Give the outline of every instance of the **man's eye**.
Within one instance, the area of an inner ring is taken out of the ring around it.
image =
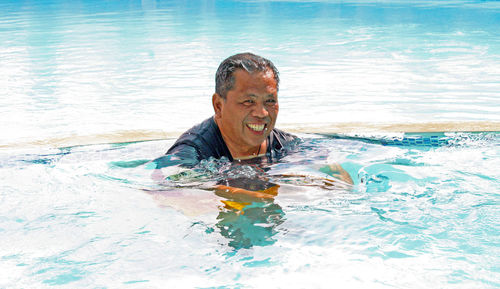
[[[244,99],[243,104],[248,105],[250,105],[254,103],[254,101],[252,100],[245,100]]]
[[[276,100],[274,99],[270,99],[266,100],[266,103],[269,104],[275,104],[276,102]]]

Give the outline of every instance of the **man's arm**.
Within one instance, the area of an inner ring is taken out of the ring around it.
[[[349,174],[346,170],[342,168],[342,166],[336,163],[334,163],[323,167],[319,169],[322,172],[332,176],[337,179],[343,181],[348,184],[353,184],[353,181]]]
[[[190,175],[190,168],[194,167],[198,162],[198,153],[195,147],[184,144],[181,144],[170,150],[168,154],[153,161],[156,165],[155,169],[152,175],[154,180],[162,181],[168,178],[173,179],[179,178],[185,176]],[[277,186],[275,189],[271,188],[261,191],[254,191],[241,188],[221,185],[216,185],[214,188],[215,193],[219,196],[228,198],[241,197],[249,197],[267,199],[273,199],[277,194]]]
[[[279,186],[277,185],[264,190],[254,191],[241,188],[222,185],[216,185],[214,189],[215,189],[215,193],[219,196],[226,198],[243,198],[248,197],[264,199],[272,200],[278,194],[278,190]]]

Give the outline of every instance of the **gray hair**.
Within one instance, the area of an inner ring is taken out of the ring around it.
[[[233,74],[237,69],[241,69],[249,73],[257,72],[264,72],[271,68],[276,82],[277,89],[279,89],[279,73],[277,69],[271,61],[260,56],[250,53],[241,53],[229,57],[220,64],[217,70],[215,80],[216,84],[215,91],[224,99],[226,99],[227,93],[229,91],[234,87],[235,82],[235,78]]]

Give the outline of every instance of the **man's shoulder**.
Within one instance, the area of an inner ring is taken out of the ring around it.
[[[181,135],[168,151],[167,155],[172,153],[176,154],[181,151],[187,150],[192,151],[192,147],[195,149],[198,159],[203,159],[208,158],[211,156],[218,158],[227,155],[227,148],[226,148],[221,135],[213,117],[211,117],[194,126]]]
[[[292,134],[276,128],[274,128],[271,133],[269,138],[271,146],[270,149],[275,151],[279,151],[288,146],[289,146],[294,143],[298,140],[298,137]]]
[[[272,130],[272,134],[274,134],[276,138],[278,138],[285,141],[292,141],[297,139],[297,136],[294,135],[290,133],[284,131],[280,129],[275,128]]]
[[[203,145],[203,143],[217,137],[217,128],[213,119],[214,118],[208,118],[202,122],[193,126],[182,134],[176,141],[173,146],[176,146],[181,144],[196,145]]]
[[[182,134],[179,138],[179,139],[184,138],[192,139],[205,137],[208,135],[216,133],[216,126],[213,117],[211,117],[195,125]]]

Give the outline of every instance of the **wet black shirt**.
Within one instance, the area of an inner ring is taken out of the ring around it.
[[[167,152],[167,155],[172,155],[178,158],[184,165],[193,166],[203,159],[208,159],[211,157],[218,159],[225,157],[231,161],[233,161],[231,154],[223,139],[220,131],[213,117],[212,117],[193,127],[180,136],[179,138]],[[275,128],[271,132],[267,139],[268,146],[267,147],[266,156],[272,160],[278,158],[281,154],[285,146],[297,139],[297,137]]]

